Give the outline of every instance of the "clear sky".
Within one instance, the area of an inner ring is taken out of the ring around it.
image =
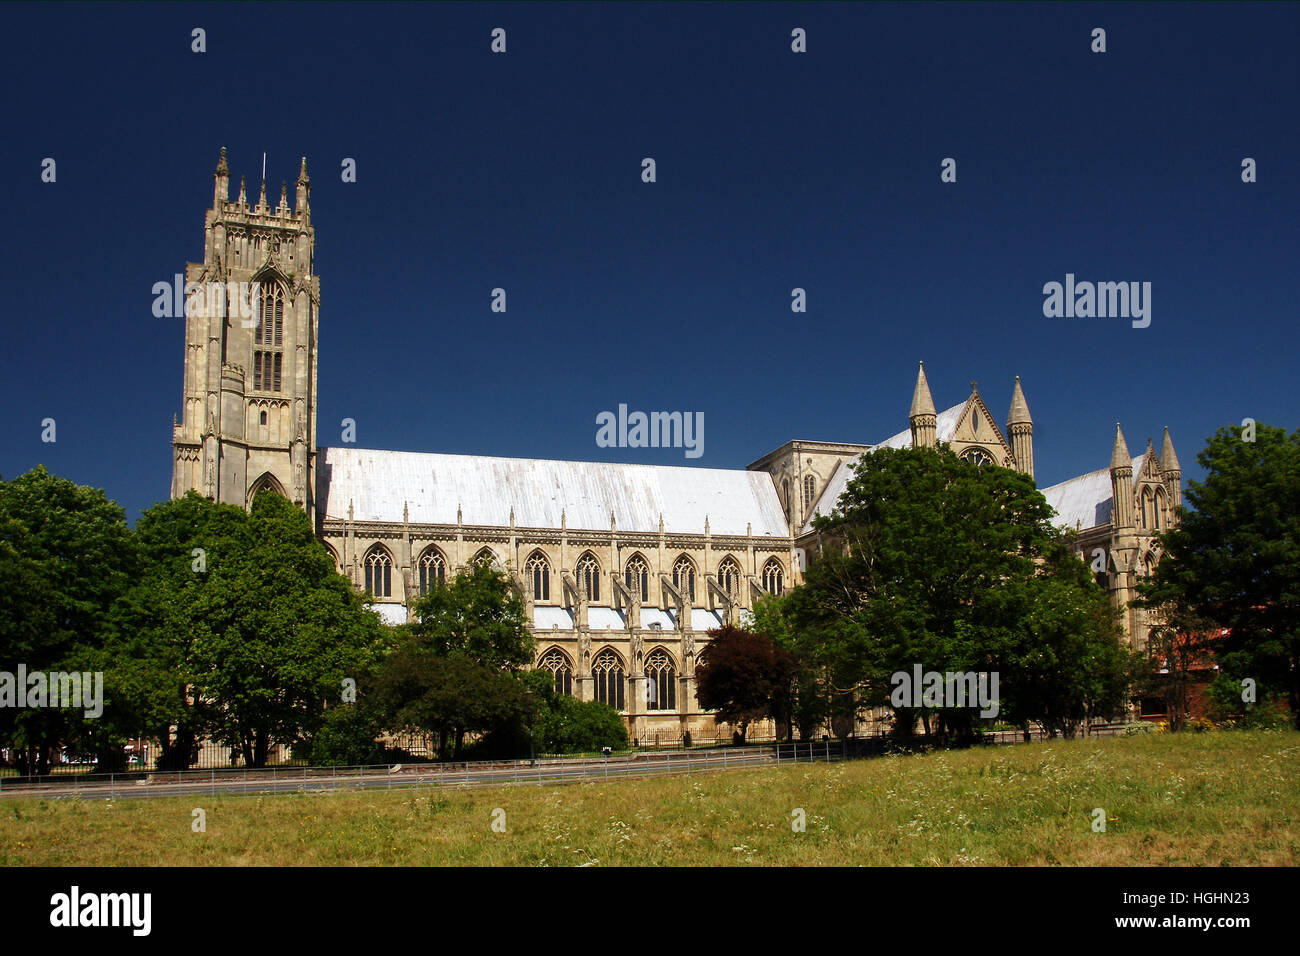
[[[0,196],[7,217],[2,264],[0,475],[10,478],[42,462],[54,472],[104,489],[134,516],[169,493],[171,417],[181,411],[183,320],[154,318],[152,287],[202,257],[202,226],[220,146],[255,193],[265,152],[271,201],[308,156],[320,280],[319,444],[340,444],[340,420],[355,418],[359,447],[741,468],[790,438],[874,443],[906,427],[917,362],[923,359],[938,408],[963,402],[974,379],[1001,425],[1019,373],[1035,420],[1038,481],[1045,485],[1107,465],[1116,420],[1135,455],[1168,424],[1188,478],[1207,435],[1245,417],[1296,428],[1300,193],[1300,7],[1293,4],[866,4],[176,5],[0,5],[5,101]],[[595,416],[619,407],[704,413],[704,454],[598,447]],[[1121,318],[1045,318],[1043,285],[1077,280],[1151,282],[1150,327]],[[494,27],[506,29],[507,53],[489,51]],[[943,158],[957,160],[957,182],[939,181]],[[806,289],[807,313],[791,313],[793,288]],[[507,290],[507,313],[489,310],[495,287]],[[806,29],[807,53],[791,52],[793,28]],[[641,182],[643,158],[656,159],[657,183]],[[42,419],[56,419],[57,442],[42,443]],[[193,27],[206,30],[206,53],[191,52]],[[1256,160],[1258,182],[1242,183],[1244,157]],[[356,159],[357,182],[340,181],[345,157]],[[43,158],[56,159],[56,182],[41,182]],[[1091,53],[1095,27],[1106,29],[1106,53]]]

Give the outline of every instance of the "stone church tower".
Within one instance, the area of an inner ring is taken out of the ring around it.
[[[319,280],[313,273],[314,241],[308,198],[311,189],[304,157],[296,185],[296,205],[291,211],[284,182],[277,206],[269,206],[263,178],[257,203],[250,205],[242,176],[238,200],[229,201],[229,171],[224,146],[216,169],[213,205],[205,216],[204,262],[186,264],[186,324],[182,421],[173,425],[174,459],[172,497],[179,497],[192,488],[212,500],[246,507],[261,488],[274,489],[314,516]]]

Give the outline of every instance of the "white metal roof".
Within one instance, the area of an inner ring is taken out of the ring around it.
[[[600,606],[588,606],[588,627],[592,630],[625,630],[626,626],[622,612],[612,608]]]
[[[659,608],[653,607],[641,607],[641,624],[643,628],[649,628],[657,624],[662,630],[667,631],[676,630],[672,615]]]
[[[665,532],[703,534],[706,515],[713,534],[744,535],[749,524],[755,536],[788,537],[788,527],[770,475],[754,471],[600,462],[582,462],[419,453],[334,447],[319,450],[316,500],[327,518],[346,518],[350,502],[357,521],[402,521],[404,503],[413,523],[456,524],[458,506],[465,525],[509,526],[512,507],[517,528],[560,528],[562,511],[569,529],[608,530],[612,511],[619,531],[657,532],[662,514]]]
[[[1052,524],[1063,530],[1087,529],[1110,521],[1113,505],[1113,497],[1109,467],[1079,476],[1041,490],[1048,503],[1057,513]]]
[[[1076,477],[1041,490],[1048,502],[1058,513],[1052,523],[1063,530],[1084,530],[1110,522],[1113,510],[1114,500],[1109,467]],[[1132,459],[1133,481],[1136,486],[1146,459],[1145,451],[1141,456]]]
[[[572,630],[574,623],[571,614],[563,607],[540,605],[534,605],[534,625],[535,629],[548,630],[557,627],[562,630]]]
[[[711,610],[700,608],[692,608],[691,615],[692,628],[696,631],[705,631],[721,627],[722,621],[718,614]]]

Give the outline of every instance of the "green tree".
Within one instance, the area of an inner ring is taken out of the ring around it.
[[[42,465],[9,482],[0,481],[0,668],[13,672],[20,662],[31,671],[99,671],[103,665],[102,651],[110,609],[136,574],[138,559],[122,508],[98,490],[50,474]],[[87,719],[82,708],[0,709],[0,739],[12,750],[21,773],[46,773],[60,746],[97,751],[105,767],[121,759],[122,737],[112,733],[115,703],[105,693],[103,716]]]
[[[212,642],[229,627],[239,627],[240,603],[221,600],[216,593],[230,586],[231,572],[241,566],[254,547],[245,511],[235,506],[214,503],[191,490],[184,497],[155,505],[143,513],[134,530],[143,568],[132,588],[113,606],[105,680],[134,730],[161,743],[160,769],[186,770],[197,756],[200,740],[218,726],[220,703],[195,690],[206,683],[197,666],[203,644]]]
[[[770,718],[776,723],[779,737],[785,740],[792,713],[793,689],[797,666],[794,656],[762,633],[727,625],[709,632],[709,641],[700,655],[696,671],[697,700],[702,708],[716,711],[717,719],[737,726],[742,743],[750,723]]]
[[[166,766],[188,767],[199,735],[209,735],[240,753],[248,766],[264,766],[273,742],[290,745],[311,736],[325,721],[327,704],[341,701],[345,677],[355,680],[373,665],[390,639],[377,614],[369,610],[319,542],[304,511],[271,491],[258,494],[250,511],[210,502],[191,491],[184,498],[159,504],[143,515],[137,533],[148,564],[139,584],[120,602],[114,613],[114,685],[128,692],[141,724],[165,743],[163,760]],[[178,728],[174,739],[166,732],[172,724]]]
[[[412,620],[403,630],[399,648],[383,662],[376,684],[383,719],[390,730],[409,730],[436,735],[441,759],[455,759],[463,755],[467,734],[495,738],[495,744],[518,740],[527,727],[536,724],[542,702],[533,681],[523,677],[521,669],[533,661],[536,644],[527,625],[526,608],[516,586],[506,574],[487,564],[475,563],[461,570],[449,581],[435,585],[412,605]]]
[[[364,606],[363,599],[335,569],[333,560],[317,538],[306,514],[280,495],[267,491],[257,494],[247,518],[251,547],[234,562],[207,563],[213,582],[201,611],[226,625],[219,630],[210,627],[192,653],[196,685],[202,698],[212,704],[218,739],[241,752],[249,766],[264,766],[271,741],[291,744],[311,735],[324,718],[325,705],[341,699],[344,680],[367,670],[389,639],[378,615]]]
[[[884,449],[862,457],[834,514],[817,520],[825,548],[806,573],[804,585],[755,617],[804,662],[812,662],[824,705],[838,734],[847,731],[860,708],[889,705],[892,675],[921,666],[925,671],[996,673],[1018,720],[1037,719],[1067,732],[1090,707],[1107,705],[1125,669],[1114,614],[1050,520],[1052,511],[1029,477],[1008,469],[966,464],[946,448]],[[976,707],[895,707],[895,733],[909,737],[916,721],[950,739],[969,739],[976,733]]]
[[[1294,724],[1300,729],[1300,429],[1294,432],[1260,423],[1255,426],[1253,436],[1239,426],[1220,428],[1196,457],[1207,473],[1204,482],[1190,481],[1184,494],[1191,508],[1180,510],[1178,524],[1161,534],[1164,557],[1141,594],[1152,604],[1176,601],[1227,630],[1217,661],[1232,680],[1255,679],[1262,700],[1271,693],[1286,697]]]
[[[392,731],[435,735],[441,760],[461,758],[467,733],[485,735],[535,723],[539,703],[516,675],[458,654],[440,654],[416,639],[409,639],[384,661],[377,679],[375,692],[383,725]]]
[[[432,587],[412,605],[412,621],[408,628],[421,647],[438,656],[460,655],[493,668],[516,670],[534,662],[535,642],[527,625],[526,608],[516,585],[506,574],[485,563],[475,563],[460,571],[449,581]]]

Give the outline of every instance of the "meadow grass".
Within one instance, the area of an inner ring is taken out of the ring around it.
[[[173,798],[110,801],[13,799],[0,800],[0,863],[7,865],[368,865],[662,866],[667,865],[1211,865],[1295,865],[1300,859],[1300,732],[1219,732],[1051,742],[824,764],[804,764],[656,779],[543,786]],[[1106,833],[1093,832],[1094,807],[1106,810]],[[206,832],[192,832],[193,809],[206,811]],[[505,833],[491,829],[496,809],[504,810]],[[800,810],[807,829],[795,831]]]

